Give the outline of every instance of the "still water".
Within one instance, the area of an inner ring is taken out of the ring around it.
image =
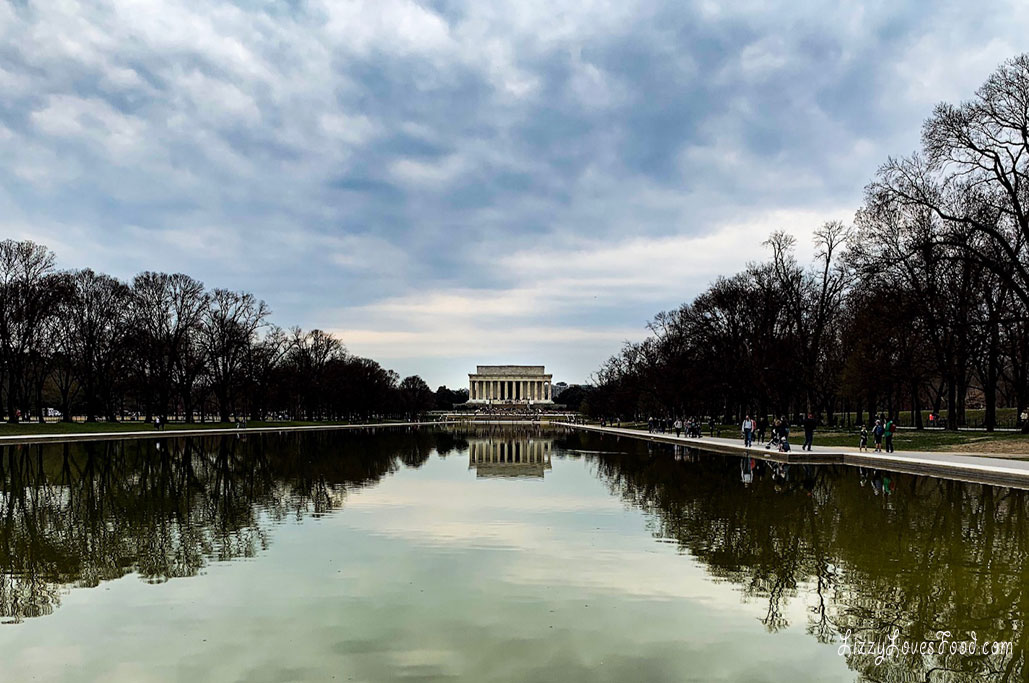
[[[589,434],[484,427],[476,430],[408,430],[6,447],[0,450],[0,635],[0,680],[135,681],[795,681],[1022,680],[1026,674],[1024,621],[1029,612],[1029,495],[1019,491],[838,467],[777,469],[731,458]],[[857,651],[897,634],[896,644],[937,640],[938,631],[950,631],[949,641],[1011,641],[1002,652],[878,656]],[[852,648],[841,653],[840,635],[850,632]]]

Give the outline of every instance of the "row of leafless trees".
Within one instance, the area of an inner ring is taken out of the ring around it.
[[[969,100],[961,105],[939,104],[924,125],[921,150],[906,158],[888,159],[866,189],[865,201],[851,226],[829,221],[816,233],[816,260],[806,268],[794,258],[794,239],[785,231],[769,238],[770,257],[734,276],[719,279],[692,302],[655,317],[647,340],[628,344],[599,370],[589,404],[592,411],[627,414],[683,412],[736,416],[745,411],[782,414],[817,412],[829,420],[836,411],[911,412],[913,425],[922,427],[923,411],[947,412],[951,428],[964,423],[967,406],[983,407],[987,429],[996,427],[998,407],[1013,407],[1018,415],[1029,406],[1029,127],[1029,54],[1005,62]]]
[[[364,419],[378,415],[413,415],[463,397],[442,387],[434,394],[418,375],[401,379],[372,360],[350,355],[337,337],[321,330],[283,329],[269,323],[269,307],[249,293],[207,288],[189,275],[143,272],[127,283],[89,269],[70,272],[56,270],[54,252],[31,241],[0,241],[0,397],[6,419],[14,423],[31,415],[42,421],[49,408],[58,410],[66,421],[79,414],[87,420],[112,420],[131,414],[147,419],[180,415],[186,422],[213,417],[225,421],[274,416],[295,419]]]

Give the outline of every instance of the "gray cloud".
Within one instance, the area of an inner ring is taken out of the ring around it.
[[[491,360],[546,362],[564,379],[579,380],[657,310],[692,296],[714,273],[731,271],[761,254],[760,238],[777,225],[803,233],[824,219],[849,217],[870,175],[888,154],[907,153],[916,143],[920,122],[936,100],[966,98],[1000,61],[1018,52],[1029,18],[1018,3],[974,7],[964,3],[849,3],[828,9],[815,3],[505,2],[380,0],[364,2],[229,3],[0,3],[0,234],[46,241],[68,267],[94,266],[127,278],[142,269],[184,270],[218,286],[247,288],[270,300],[279,323],[338,328],[354,349],[436,382],[460,383],[460,368]]]

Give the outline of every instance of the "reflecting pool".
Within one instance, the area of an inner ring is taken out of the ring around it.
[[[0,680],[157,681],[459,680],[464,681],[1005,681],[1024,680],[1029,608],[1029,494],[1015,490],[841,467],[787,467],[560,429],[475,428],[260,435],[2,447],[0,456]]]

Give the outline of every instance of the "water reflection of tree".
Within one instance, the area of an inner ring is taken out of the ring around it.
[[[70,446],[13,446],[0,448],[0,617],[11,621],[50,613],[60,604],[61,591],[70,586],[91,587],[134,571],[150,583],[197,574],[208,561],[250,557],[268,547],[272,522],[324,514],[343,506],[348,490],[374,482],[406,463],[417,467],[430,456],[436,437],[432,432],[389,430],[374,435],[350,434],[281,435],[258,438],[203,438],[137,442],[90,442]]]
[[[810,601],[806,629],[820,641],[839,645],[838,633],[879,640],[898,630],[899,641],[933,639],[937,631],[950,630],[954,641],[965,640],[973,630],[979,639],[1014,642],[1013,654],[983,657],[918,655],[888,659],[876,665],[874,656],[848,656],[848,664],[866,681],[926,680],[939,681],[1022,680],[1025,671],[1026,635],[1023,622],[1029,613],[1029,568],[1025,568],[1029,539],[1029,496],[1025,492],[887,473],[892,493],[880,495],[881,481],[862,484],[856,469],[788,467],[787,478],[773,477],[771,468],[760,466],[752,484],[741,484],[738,461],[717,456],[702,457],[693,463],[640,449],[625,455],[592,455],[597,472],[613,492],[654,516],[656,532],[703,562],[714,577],[739,585],[746,596],[768,602],[763,624],[772,632],[788,626],[785,606],[802,592]],[[572,447],[591,448],[580,442]]]

